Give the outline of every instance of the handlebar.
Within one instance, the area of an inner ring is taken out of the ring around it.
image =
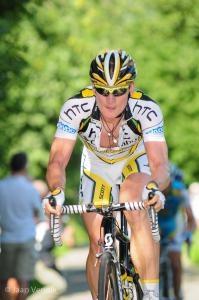
[[[62,206],[62,214],[78,214],[95,212],[100,214],[104,215],[111,212],[116,211],[128,211],[139,210],[143,210],[145,209],[144,205],[142,201],[138,202],[127,202],[119,204],[114,204],[110,206],[96,207],[93,205],[66,205]]]
[[[119,204],[114,204],[110,206],[98,207],[93,206],[95,205],[66,205],[62,206],[62,213],[63,215],[68,214],[78,214],[89,213],[94,212],[99,214],[106,215],[109,213],[116,211],[134,211],[145,210],[144,203],[141,201],[137,202],[127,202]],[[50,224],[51,234],[54,240],[55,244],[55,245],[60,246],[62,245],[61,236],[61,231],[60,218],[54,214],[50,214]],[[155,232],[155,234],[159,233],[157,218],[157,216],[154,221],[151,219],[152,227],[152,233]],[[50,200],[50,204],[54,206],[55,206],[51,199]]]

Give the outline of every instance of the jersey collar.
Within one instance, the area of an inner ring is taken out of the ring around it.
[[[93,119],[100,121],[100,111],[97,105],[96,101],[95,101],[91,116],[92,116]],[[133,117],[130,109],[129,102],[129,98],[128,101],[124,111],[124,121],[126,121],[132,118]]]

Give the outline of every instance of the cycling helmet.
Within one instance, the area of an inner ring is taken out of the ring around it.
[[[184,178],[182,170],[174,164],[172,163],[170,163],[170,170],[171,180],[182,181],[183,181]]]
[[[91,80],[94,85],[107,86],[121,86],[126,85],[133,81],[136,76],[137,70],[133,59],[125,51],[121,50],[108,50],[103,53],[97,55],[92,61],[90,67],[90,74]]]

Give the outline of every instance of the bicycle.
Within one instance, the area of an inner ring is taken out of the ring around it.
[[[108,299],[117,300],[139,300],[143,299],[143,292],[139,280],[139,276],[135,269],[130,257],[130,242],[128,236],[128,231],[127,222],[123,212],[126,211],[141,210],[145,209],[143,202],[127,202],[120,204],[115,204],[110,206],[100,207],[96,207],[92,205],[67,205],[62,207],[62,214],[78,214],[95,212],[101,214],[103,217],[101,225],[101,234],[103,231],[103,240],[100,236],[99,245],[102,251],[95,256],[100,260],[98,290],[98,300],[104,300]],[[50,216],[51,232],[56,245],[61,245],[61,233],[59,217],[52,214]],[[152,231],[158,233],[158,222],[157,215],[151,207],[150,212]],[[120,227],[113,212],[120,212]],[[50,199],[50,205],[55,206],[54,198]],[[116,247],[116,241],[118,241],[118,247]]]
[[[168,255],[168,243],[164,242],[162,242],[160,249],[160,299],[163,300],[173,300],[174,298],[173,290],[172,285],[172,274],[170,262],[170,259]]]
[[[174,276],[171,263],[171,259],[169,256],[169,247],[172,242],[173,241],[167,238],[162,238],[160,246],[160,300],[174,300],[175,298],[174,286],[173,277]],[[184,235],[184,240],[187,244],[187,255],[191,254],[190,253],[190,249],[192,240],[192,234],[189,232],[185,232]],[[181,289],[181,291],[181,298],[183,294]]]

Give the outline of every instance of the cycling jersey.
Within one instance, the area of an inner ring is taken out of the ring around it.
[[[96,104],[95,96],[92,87],[87,87],[81,91],[75,96],[66,101],[62,107],[55,136],[61,138],[71,139],[75,140],[78,134],[84,145],[84,148],[82,153],[80,189],[79,198],[81,203],[87,204],[92,202],[96,205],[107,205],[112,201],[116,203],[118,199],[119,186],[126,177],[133,173],[142,172],[150,175],[150,170],[146,153],[145,154],[144,142],[153,141],[164,141],[163,124],[163,118],[159,106],[151,99],[142,92],[138,90],[134,91],[132,95],[129,95],[127,105],[124,111],[122,122],[120,127],[117,147],[109,148],[104,148],[100,146],[100,137],[102,129],[102,125],[100,119],[100,112]]]
[[[118,143],[117,147],[110,148],[104,148],[100,146],[100,136],[102,129],[102,125],[100,119],[100,112],[96,104],[95,96],[92,87],[87,87],[79,92],[79,93],[65,102],[61,110],[56,132],[55,137],[71,139],[76,139],[78,134],[86,148],[92,152],[101,160],[109,164],[113,164],[127,158],[133,154],[139,145],[140,151],[144,151],[144,142],[153,141],[165,141],[163,130],[163,117],[160,109],[156,102],[147,96],[140,90],[135,90],[129,97],[120,128],[119,133]]]

